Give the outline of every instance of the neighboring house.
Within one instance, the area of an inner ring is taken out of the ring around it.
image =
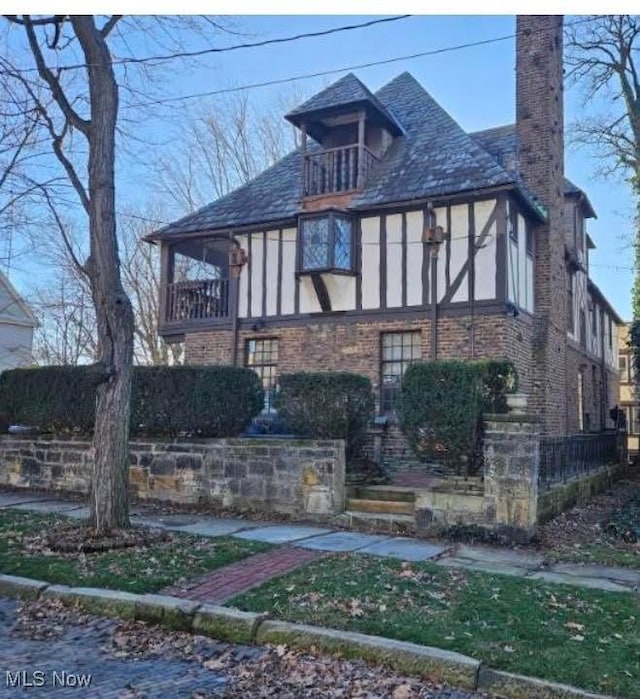
[[[5,274],[0,271],[0,371],[34,363],[32,353],[34,328],[38,325],[34,314],[9,281]]]
[[[620,388],[619,401],[619,406],[625,416],[628,436],[627,445],[630,457],[635,457],[640,450],[640,414],[635,389],[635,375],[633,357],[633,352],[628,343],[630,324],[624,324],[619,327],[619,343],[618,347],[619,355]]]
[[[258,370],[267,389],[272,389],[281,373],[303,370],[347,370],[369,375],[376,389],[381,414],[393,414],[401,376],[411,361],[441,358],[510,357],[518,367],[521,390],[529,395],[530,411],[541,416],[547,433],[563,434],[604,428],[618,393],[616,313],[588,276],[588,250],[594,246],[585,229],[585,220],[595,215],[586,195],[564,177],[562,75],[562,16],[518,17],[516,125],[469,134],[406,72],[374,93],[350,73],[285,116],[302,132],[302,146],[244,186],[148,237],[160,246],[162,276],[159,333],[169,341],[185,341],[187,363],[241,363]]]

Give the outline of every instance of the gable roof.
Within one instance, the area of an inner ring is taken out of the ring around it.
[[[6,275],[0,269],[0,324],[24,325],[32,327],[36,327],[38,322],[33,312],[11,283]]]
[[[373,95],[354,75],[346,76],[305,103],[292,113],[319,107],[365,95],[374,100],[401,125],[404,134],[397,137],[367,179],[363,191],[354,197],[349,208],[363,210],[382,205],[408,203],[412,201],[499,187],[511,187],[518,190],[524,201],[540,216],[540,206],[515,173],[506,168],[447,113],[409,73],[404,72]],[[293,221],[300,210],[300,185],[302,153],[295,150],[251,181],[216,201],[152,234],[150,240],[185,234],[223,230],[258,224],[272,224]],[[321,148],[316,143],[310,143],[307,152]]]
[[[515,123],[476,132],[470,134],[475,140],[501,164],[508,169],[516,167],[518,146]],[[595,218],[596,214],[585,192],[565,176],[564,181],[564,195],[570,197],[574,196],[583,198],[589,217]]]

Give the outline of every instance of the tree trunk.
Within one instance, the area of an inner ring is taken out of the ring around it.
[[[104,38],[95,25],[92,16],[72,16],[71,21],[84,53],[88,69],[91,113],[88,168],[90,247],[90,256],[87,262],[98,327],[98,361],[103,377],[97,388],[96,420],[93,446],[94,466],[91,489],[91,522],[99,534],[107,534],[110,530],[129,526],[128,507],[129,429],[130,399],[133,353],[133,315],[131,303],[122,286],[116,233],[114,168],[115,162],[115,129],[118,111],[118,91],[109,50]]]

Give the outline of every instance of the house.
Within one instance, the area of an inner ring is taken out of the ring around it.
[[[349,370],[370,376],[377,393],[380,413],[393,415],[401,375],[411,361],[441,358],[509,357],[515,362],[530,410],[540,416],[549,435],[606,428],[610,408],[617,403],[617,313],[589,277],[589,253],[594,247],[585,225],[595,214],[587,195],[564,176],[562,33],[562,16],[519,16],[518,20],[516,125],[468,134],[408,72],[400,75],[374,93],[350,73],[285,116],[301,131],[303,146],[237,190],[148,237],[160,247],[162,277],[159,333],[168,341],[185,341],[187,363],[239,363],[255,368],[270,392],[281,373],[303,370]]]
[[[630,458],[635,458],[640,450],[640,413],[637,400],[635,396],[635,376],[633,356],[633,351],[628,342],[629,338],[630,323],[620,325],[618,334],[619,342],[618,346],[620,382],[619,407],[624,415],[627,428],[627,449]]]
[[[0,371],[26,365],[33,363],[32,349],[33,343],[33,333],[37,323],[34,314],[9,281],[5,274],[0,271]]]

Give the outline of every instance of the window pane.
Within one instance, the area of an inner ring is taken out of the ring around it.
[[[303,270],[324,269],[328,268],[330,264],[329,218],[313,218],[302,221],[302,247],[303,253],[302,266]]]
[[[381,381],[380,405],[381,413],[386,414],[395,412],[402,378],[406,369],[412,362],[421,359],[421,331],[382,333],[382,353],[380,369]]]
[[[334,217],[335,234],[334,257],[334,267],[340,269],[351,269],[351,244],[352,240],[351,227],[351,221],[340,217]]]
[[[261,379],[262,385],[265,392],[265,399],[264,412],[269,412],[272,410],[273,402],[277,386],[277,369],[278,339],[265,339],[263,340],[247,340],[246,345],[246,366],[252,368],[258,375]]]

